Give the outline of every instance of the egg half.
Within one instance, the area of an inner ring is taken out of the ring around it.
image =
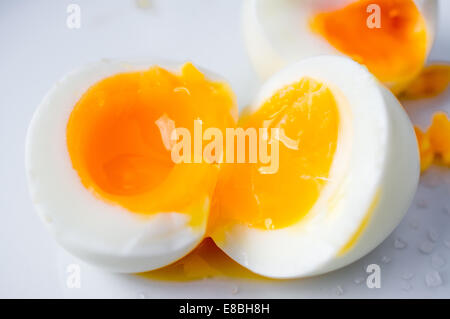
[[[293,278],[320,274],[342,267],[365,255],[389,235],[405,214],[416,189],[419,176],[419,154],[413,128],[405,112],[397,100],[366,68],[346,57],[332,56],[318,56],[295,63],[274,74],[261,88],[259,93],[240,123],[244,128],[259,127],[282,129],[280,136],[269,136],[268,140],[279,139],[279,169],[268,173],[263,163],[225,165],[221,171],[212,204],[209,232],[216,244],[233,259],[257,274],[273,278]]]
[[[171,157],[171,133],[174,127],[192,128],[195,119],[201,121],[204,127],[226,128],[235,126],[237,110],[233,94],[227,84],[209,71],[201,71],[191,64],[156,66],[151,63],[112,61],[105,60],[79,69],[67,75],[50,90],[36,111],[29,127],[26,144],[26,169],[32,200],[40,216],[60,244],[70,252],[88,262],[116,272],[141,272],[165,266],[184,256],[202,240],[205,234],[211,199],[219,170],[218,166],[204,162],[175,164]]]
[[[313,0],[245,0],[243,7],[243,32],[248,54],[257,72],[265,79],[283,67],[300,59],[317,55],[328,54],[345,55],[366,66],[382,82],[396,93],[402,91],[413,78],[418,75],[423,66],[434,39],[437,16],[437,1],[433,0]]]

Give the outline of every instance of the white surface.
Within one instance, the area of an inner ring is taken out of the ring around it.
[[[152,0],[148,9],[138,8],[134,1],[12,1],[0,2],[0,69],[2,73],[0,80],[0,189],[0,211],[2,222],[0,229],[0,297],[224,297],[285,297],[294,298],[327,297],[339,298],[354,297],[398,297],[402,298],[425,297],[450,297],[450,249],[443,244],[450,241],[450,213],[445,213],[443,207],[450,209],[450,170],[435,167],[424,175],[413,205],[404,220],[388,239],[366,257],[343,269],[323,276],[291,281],[259,282],[244,282],[236,280],[207,280],[189,283],[152,282],[133,276],[109,274],[82,264],[59,248],[38,218],[32,206],[26,186],[24,163],[24,146],[26,130],[34,110],[52,84],[73,68],[103,58],[156,57],[178,60],[190,60],[227,77],[237,95],[240,108],[248,103],[257,90],[259,83],[243,49],[239,23],[241,0],[235,0]],[[450,60],[450,1],[440,1],[440,18],[437,38],[430,60]],[[431,112],[441,108],[450,111],[450,90],[443,95],[431,100],[410,102],[405,105],[414,122],[426,126],[429,122]],[[354,283],[367,276],[364,270],[372,262],[381,265],[381,289],[370,289],[363,283]],[[81,264],[81,289],[66,289],[66,268],[71,262]],[[81,8],[81,29],[66,28],[67,8],[68,3],[78,3]],[[426,287],[425,276],[433,272],[438,263],[432,262],[433,256],[435,261],[441,256],[447,263],[438,270],[444,283],[438,287]],[[433,238],[435,232],[439,235],[430,254],[421,253],[418,247]],[[394,242],[398,236],[408,244],[404,249],[395,249]],[[402,279],[412,273],[413,277],[408,280]]]

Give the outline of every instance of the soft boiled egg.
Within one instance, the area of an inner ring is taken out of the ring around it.
[[[252,104],[236,124],[236,104],[229,85],[207,71],[200,71],[190,63],[178,67],[114,61],[103,61],[78,70],[66,76],[51,89],[35,113],[28,131],[26,150],[26,166],[31,196],[39,214],[60,244],[70,252],[88,262],[117,272],[142,272],[169,265],[192,251],[204,238],[211,237],[220,249],[237,262],[255,273],[272,278],[292,278],[324,273],[343,266],[363,256],[381,242],[397,225],[406,211],[417,186],[419,171],[418,147],[413,128],[399,102],[365,67],[346,57],[318,56],[295,63],[274,74],[263,86]],[[239,156],[239,139],[224,151],[213,150],[215,155],[225,156],[227,160],[210,161],[207,157],[193,162],[175,162],[173,156],[174,128],[185,128],[192,133],[194,147],[185,151],[192,156],[196,148],[196,124],[200,121],[203,129],[211,128],[228,137],[229,130],[243,132],[244,158],[251,158],[252,141],[259,141],[256,148],[259,161],[227,161]]]
[[[265,79],[286,65],[307,57],[324,54],[337,54],[347,56],[364,65],[382,82],[396,93],[404,89],[407,85],[422,69],[434,38],[437,15],[437,0],[245,0],[243,12],[243,31],[248,53],[257,72]]]
[[[204,127],[226,128],[235,126],[237,110],[233,94],[227,84],[208,71],[200,71],[189,62],[180,67],[171,66],[154,66],[150,63],[132,63],[107,60],[79,69],[63,78],[48,93],[35,113],[28,131],[26,146],[26,170],[32,199],[40,216],[61,245],[70,252],[88,262],[117,272],[142,272],[170,264],[190,252],[204,237],[213,192],[219,170],[218,165],[204,162],[175,164],[171,158],[171,132],[174,127],[191,128],[195,120],[200,120]]]
[[[332,56],[319,56],[300,61],[283,69],[271,77],[262,87],[241,123],[244,128],[259,127],[282,129],[281,136],[269,136],[268,140],[279,139],[279,163],[277,171],[268,172],[262,163],[225,165],[221,171],[213,200],[208,232],[220,248],[233,259],[257,274],[274,278],[302,277],[324,273],[347,265],[366,254],[380,243],[398,224],[409,206],[417,186],[419,174],[419,161],[418,148],[413,128],[404,110],[394,96],[366,68],[346,57]]]

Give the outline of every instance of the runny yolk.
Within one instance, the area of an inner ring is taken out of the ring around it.
[[[268,128],[268,140],[279,139],[279,163],[277,172],[267,172],[261,162],[236,164],[224,164],[213,199],[209,227],[211,234],[218,228],[234,224],[242,224],[261,229],[276,229],[290,226],[301,220],[311,209],[330,176],[330,169],[338,142],[339,113],[336,101],[330,89],[324,84],[310,78],[304,78],[298,82],[287,86],[273,94],[256,113],[247,116],[242,124],[243,128]],[[279,137],[271,135],[271,128],[279,128]]]
[[[256,279],[261,280],[265,278],[253,273],[236,262],[219,249],[211,238],[205,238],[192,252],[181,259],[172,264],[162,268],[139,274],[147,279],[158,280],[181,281],[189,281],[200,280],[213,277],[218,278],[223,278],[227,277],[243,279]]]
[[[312,18],[311,23],[312,29],[323,37],[334,47],[339,51],[351,57],[358,62],[367,66],[370,71],[381,81],[386,82],[395,92],[396,88],[392,83],[407,82],[419,73],[425,61],[427,48],[427,37],[426,24],[413,0],[359,0],[337,10],[319,13]]]
[[[176,164],[172,161],[170,149],[170,128],[181,127],[192,130],[194,120],[202,120],[204,128],[212,127],[224,129],[235,125],[231,112],[234,102],[230,88],[224,83],[210,81],[190,63],[185,63],[180,74],[175,74],[156,66],[144,71],[117,74],[104,79],[90,87],[76,104],[70,116],[66,131],[68,151],[74,168],[77,172],[83,185],[105,201],[117,204],[133,212],[148,214],[160,212],[180,212],[190,214],[192,223],[200,222],[207,212],[218,173],[217,166],[205,163],[186,163]]]

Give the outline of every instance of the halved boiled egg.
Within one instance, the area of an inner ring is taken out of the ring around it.
[[[243,17],[243,26],[244,36],[250,58],[259,74],[265,79],[284,66],[306,57],[324,54],[337,54],[347,56],[364,65],[382,82],[395,92],[400,92],[422,69],[433,41],[437,16],[437,1],[432,0],[284,0],[246,0],[244,4]]]
[[[255,273],[274,278],[301,277],[324,273],[348,264],[363,256],[385,239],[403,217],[416,190],[419,174],[419,156],[414,130],[404,110],[396,99],[366,68],[346,57],[330,56],[318,56],[290,65],[274,75],[264,84],[247,114],[241,121],[243,128],[265,128],[271,151],[278,151],[278,162],[274,170],[267,170],[267,163],[225,164],[221,171],[213,200],[208,232],[218,246],[232,258]],[[270,133],[272,128],[278,128],[277,137]],[[278,149],[273,147],[279,141]]]
[[[86,261],[118,272],[141,272],[161,267],[177,260],[193,249],[204,237],[213,191],[219,171],[218,165],[205,162],[175,164],[171,156],[173,138],[171,134],[175,127],[192,128],[194,121],[200,120],[204,128],[211,127],[222,129],[234,127],[237,110],[233,94],[228,85],[207,71],[203,73],[190,63],[183,64],[182,68],[153,66],[149,63],[128,63],[117,61],[103,61],[80,69],[66,76],[51,89],[35,113],[29,128],[26,146],[26,168],[32,199],[39,214],[62,246]]]

